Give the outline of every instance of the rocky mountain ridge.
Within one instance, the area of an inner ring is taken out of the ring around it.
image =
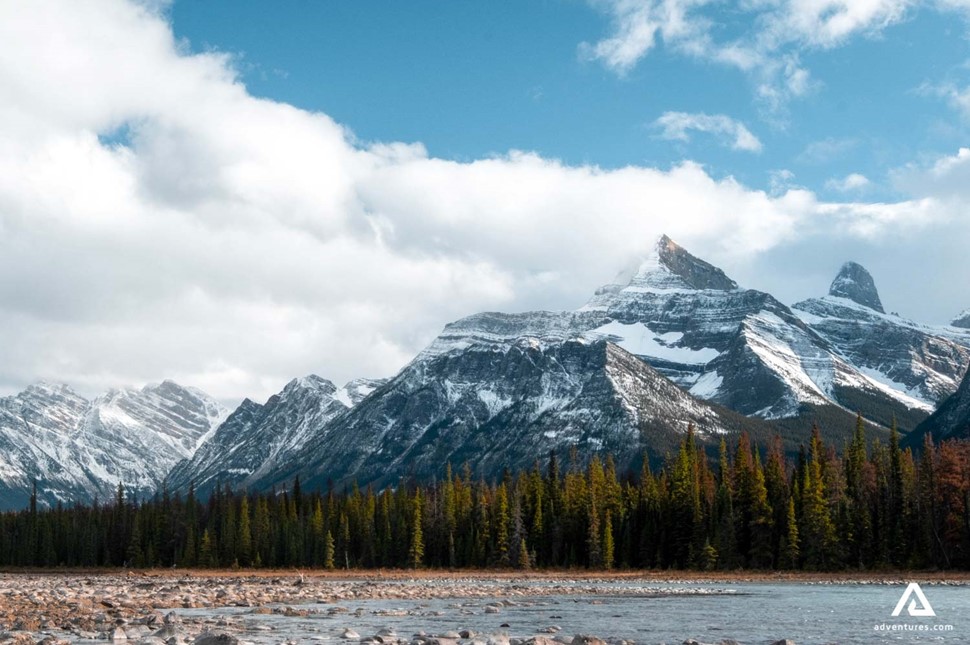
[[[112,498],[119,483],[132,494],[142,496],[154,494],[172,467],[180,460],[192,456],[229,413],[224,407],[200,391],[165,381],[138,389],[113,390],[92,400],[85,399],[67,386],[42,382],[29,387],[17,395],[0,398],[0,508],[16,508],[25,506],[36,481],[39,502],[47,504],[85,502]]]

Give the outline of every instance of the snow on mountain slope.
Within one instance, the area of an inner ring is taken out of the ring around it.
[[[222,421],[228,411],[203,393],[168,382],[136,390],[112,391],[90,402],[66,386],[41,383],[29,387],[21,394],[0,399],[0,448],[4,457],[0,470],[0,508],[20,508],[29,498],[33,484],[37,482],[39,500],[44,503],[91,501],[96,497],[105,499],[113,495],[118,484],[122,482],[130,492],[142,496],[154,494],[166,474],[179,459],[191,455],[210,430]]]
[[[949,439],[970,439],[970,372],[968,372],[957,391],[943,402],[936,411],[905,438],[904,444],[917,448],[922,445],[926,435],[930,435],[935,443]]]
[[[424,353],[351,411],[337,418],[308,444],[299,465],[256,482],[259,489],[291,482],[297,474],[310,487],[323,486],[330,479],[339,484],[353,480],[361,484],[391,485],[404,476],[429,477],[442,474],[447,462],[456,467],[467,462],[478,475],[498,477],[504,468],[526,468],[555,450],[564,455],[575,445],[582,460],[601,452],[615,454],[621,467],[635,464],[647,449],[656,455],[674,448],[691,422],[702,437],[715,438],[745,422],[742,417],[695,399],[628,352],[603,340],[590,342],[580,337],[562,341],[522,337],[502,345],[490,340],[445,352]]]
[[[721,270],[697,258],[664,235],[646,258],[624,271],[614,281],[598,290],[586,305],[574,312],[482,313],[449,324],[442,333],[421,355],[426,358],[485,344],[505,348],[517,338],[529,337],[540,343],[557,343],[576,337],[608,340],[635,354],[692,394],[744,413],[770,419],[797,416],[805,405],[835,404],[865,409],[870,401],[878,401],[878,407],[926,410],[925,404],[903,388],[894,388],[890,379],[875,378],[859,370],[809,324],[769,294],[741,287]],[[878,296],[859,265],[850,265],[837,287],[842,292],[879,305]]]
[[[954,327],[962,329],[970,329],[970,308],[962,312],[954,318],[950,324]]]
[[[252,481],[290,467],[308,441],[325,432],[329,422],[349,409],[383,384],[383,380],[357,379],[338,389],[332,382],[315,375],[291,380],[280,393],[261,405],[247,400],[216,430],[211,439],[200,448],[191,459],[182,460],[170,473],[166,482],[170,489],[184,492],[193,484],[199,497],[209,496],[216,486],[228,485],[234,488],[247,488]]]
[[[828,295],[796,303],[793,308],[803,321],[835,347],[841,357],[856,368],[868,385],[878,388],[909,408],[932,412],[936,405],[956,390],[970,360],[970,333],[959,329],[923,325],[883,312],[873,279],[864,268],[854,263],[846,263],[833,282]],[[855,387],[858,379],[849,379],[846,387]]]

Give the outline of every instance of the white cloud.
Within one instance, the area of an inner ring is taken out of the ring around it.
[[[602,8],[611,15],[615,34],[594,44],[584,43],[580,46],[580,55],[591,60],[602,60],[605,65],[620,74],[626,73],[655,46],[658,36],[668,43],[682,43],[689,48],[698,46],[705,40],[709,24],[693,12],[697,8],[709,4],[712,0],[592,0],[592,4]]]
[[[771,110],[780,110],[790,98],[806,95],[817,85],[801,62],[800,53],[840,47],[855,37],[878,35],[888,27],[905,20],[913,8],[926,3],[915,0],[761,0],[741,3],[733,9],[747,26],[738,37],[718,40],[718,35],[725,25],[715,11],[723,11],[722,5],[711,0],[588,0],[611,18],[612,33],[598,42],[580,44],[580,56],[599,61],[619,74],[626,74],[661,41],[666,48],[689,56],[730,66],[751,74],[756,86],[756,94]],[[946,9],[958,8],[965,0],[931,3]]]
[[[856,147],[859,143],[857,139],[849,138],[836,138],[831,137],[808,144],[805,148],[795,159],[801,163],[818,164],[826,164],[838,159],[845,154]]]
[[[828,189],[843,193],[856,192],[860,191],[869,187],[871,183],[869,179],[863,175],[858,173],[852,173],[842,178],[834,178],[827,181],[826,186]]]
[[[573,167],[523,151],[465,163],[430,157],[419,144],[360,145],[346,128],[325,115],[251,96],[237,78],[229,58],[217,53],[188,55],[154,8],[108,0],[0,4],[0,255],[0,388],[9,392],[39,377],[65,380],[88,391],[173,377],[224,398],[265,397],[292,377],[313,371],[335,380],[392,374],[449,321],[480,309],[576,308],[631,255],[641,252],[665,230],[697,252],[757,280],[782,279],[786,271],[744,273],[751,257],[815,235],[891,240],[896,231],[926,230],[942,217],[934,197],[891,205],[824,204],[805,189],[791,188],[769,195],[727,179],[718,180],[690,161],[670,169]],[[127,143],[106,142],[120,128],[127,128]]]
[[[970,87],[962,87],[952,82],[937,84],[926,84],[917,89],[918,93],[939,97],[945,100],[953,109],[957,111],[966,119],[970,119]]]
[[[653,123],[662,130],[660,136],[665,139],[672,140],[689,141],[688,130],[696,130],[714,135],[725,144],[735,150],[754,152],[760,152],[763,146],[761,142],[744,124],[725,115],[720,114],[710,115],[702,113],[666,112]]]

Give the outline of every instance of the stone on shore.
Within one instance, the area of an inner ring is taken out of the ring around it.
[[[225,632],[217,631],[206,631],[199,635],[192,641],[193,645],[237,645],[241,642],[238,638]]]

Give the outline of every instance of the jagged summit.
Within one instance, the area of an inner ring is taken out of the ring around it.
[[[310,374],[305,376],[292,379],[284,388],[283,393],[288,394],[293,393],[301,390],[320,391],[327,395],[333,395],[337,390],[336,386],[329,380],[321,377],[315,374]]]
[[[739,288],[737,283],[726,276],[722,270],[692,255],[665,234],[657,241],[657,252],[660,263],[663,267],[682,280],[685,285],[692,289],[701,290],[731,290]]]
[[[881,313],[885,313],[874,281],[870,273],[862,266],[857,263],[850,261],[845,263],[832,283],[828,295],[847,299],[872,309]]]
[[[959,328],[970,329],[970,308],[961,313],[952,320],[951,325]]]
[[[613,282],[598,289],[585,308],[590,309],[607,307],[617,293],[656,293],[660,292],[710,290],[727,291],[738,289],[738,284],[732,280],[720,269],[694,256],[666,235],[662,235],[658,240],[649,254],[617,275]]]

